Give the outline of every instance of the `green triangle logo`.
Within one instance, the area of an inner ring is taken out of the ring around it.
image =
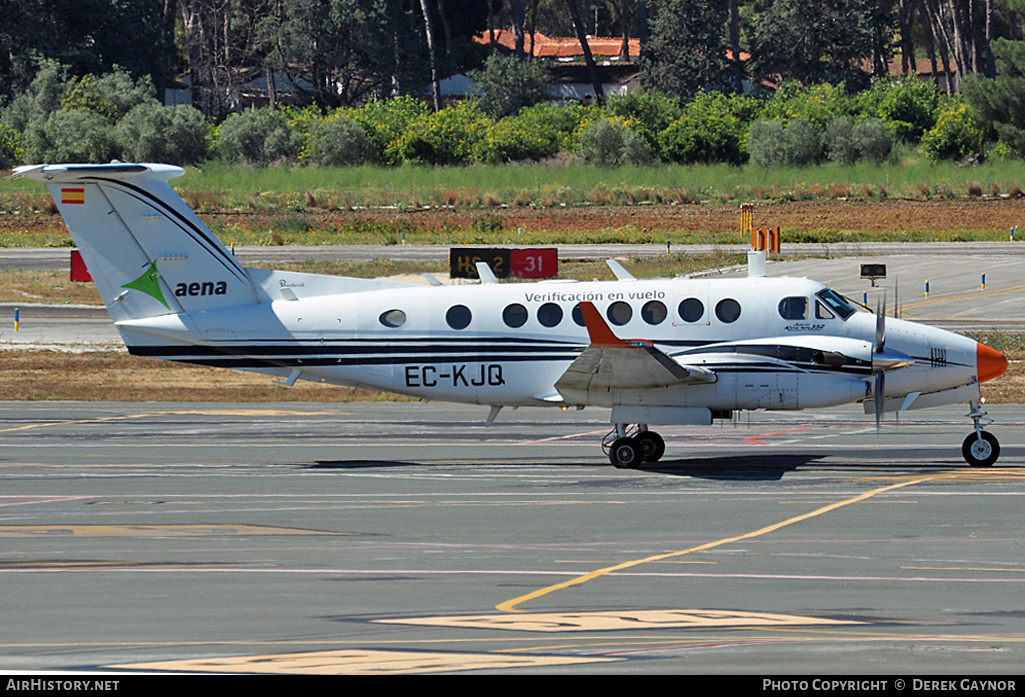
[[[167,309],[171,309],[160,288],[156,262],[155,259],[145,272],[136,279],[121,286],[123,288],[134,289],[144,293],[152,297],[164,305]]]

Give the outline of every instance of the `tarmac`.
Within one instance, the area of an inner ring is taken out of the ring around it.
[[[667,455],[657,466],[622,471],[609,466],[597,443],[608,427],[603,411],[507,411],[488,429],[483,408],[434,404],[148,404],[0,403],[0,576],[4,593],[4,621],[0,625],[0,671],[334,674],[478,673],[495,674],[693,674],[805,676],[868,675],[911,680],[925,676],[1019,676],[1025,659],[1024,567],[1021,552],[1025,487],[1025,434],[1020,406],[991,407],[1004,455],[992,469],[968,468],[958,446],[971,425],[960,408],[943,408],[876,428],[857,408],[749,417],[719,426],[666,428]]]
[[[366,674],[690,674],[805,676],[868,675],[912,682],[924,676],[1017,676],[1025,662],[1024,565],[1020,551],[1025,491],[1025,419],[1019,404],[987,407],[1003,451],[996,467],[967,468],[959,449],[971,426],[963,405],[887,417],[879,429],[859,406],[804,413],[751,413],[714,427],[663,427],[668,454],[657,466],[625,471],[610,467],[598,444],[609,427],[606,411],[506,410],[487,428],[484,407],[432,404],[0,403],[0,566],[5,601],[0,633],[0,672]],[[813,276],[870,305],[899,296],[902,314],[940,324],[1022,330],[1017,246],[996,244],[877,256],[808,256],[769,265],[769,275]],[[118,343],[103,309],[20,306],[21,328],[11,332],[12,308],[4,308],[0,345],[86,350]],[[859,276],[861,262],[887,263],[887,278],[877,290]]]

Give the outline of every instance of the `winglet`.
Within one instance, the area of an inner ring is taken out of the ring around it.
[[[594,305],[588,301],[581,301],[580,307],[592,346],[605,347],[630,347],[629,343],[617,337],[612,331]]]

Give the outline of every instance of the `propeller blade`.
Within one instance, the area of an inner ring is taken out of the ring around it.
[[[885,312],[877,301],[875,335],[874,349],[875,353],[882,353],[885,347]]]
[[[899,319],[901,316],[901,308],[899,300],[899,279],[895,278],[895,298],[894,313],[894,317]]]
[[[878,370],[875,375],[875,382],[873,392],[875,412],[876,428],[878,433],[880,427],[884,404],[885,380],[885,374],[883,370]]]

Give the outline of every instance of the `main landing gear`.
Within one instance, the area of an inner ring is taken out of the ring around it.
[[[602,447],[609,457],[612,464],[618,468],[637,468],[644,462],[657,462],[665,453],[665,443],[663,439],[658,433],[648,430],[647,425],[641,424],[632,427],[626,424],[616,424],[615,429],[611,431],[603,438]]]
[[[1000,453],[1000,448],[997,438],[983,429],[982,419],[986,416],[986,412],[981,411],[981,405],[977,402],[970,402],[971,411],[968,415],[974,422],[974,432],[968,435],[962,445],[962,453],[966,462],[973,467],[987,467],[996,462]],[[989,418],[985,422],[990,423]]]

